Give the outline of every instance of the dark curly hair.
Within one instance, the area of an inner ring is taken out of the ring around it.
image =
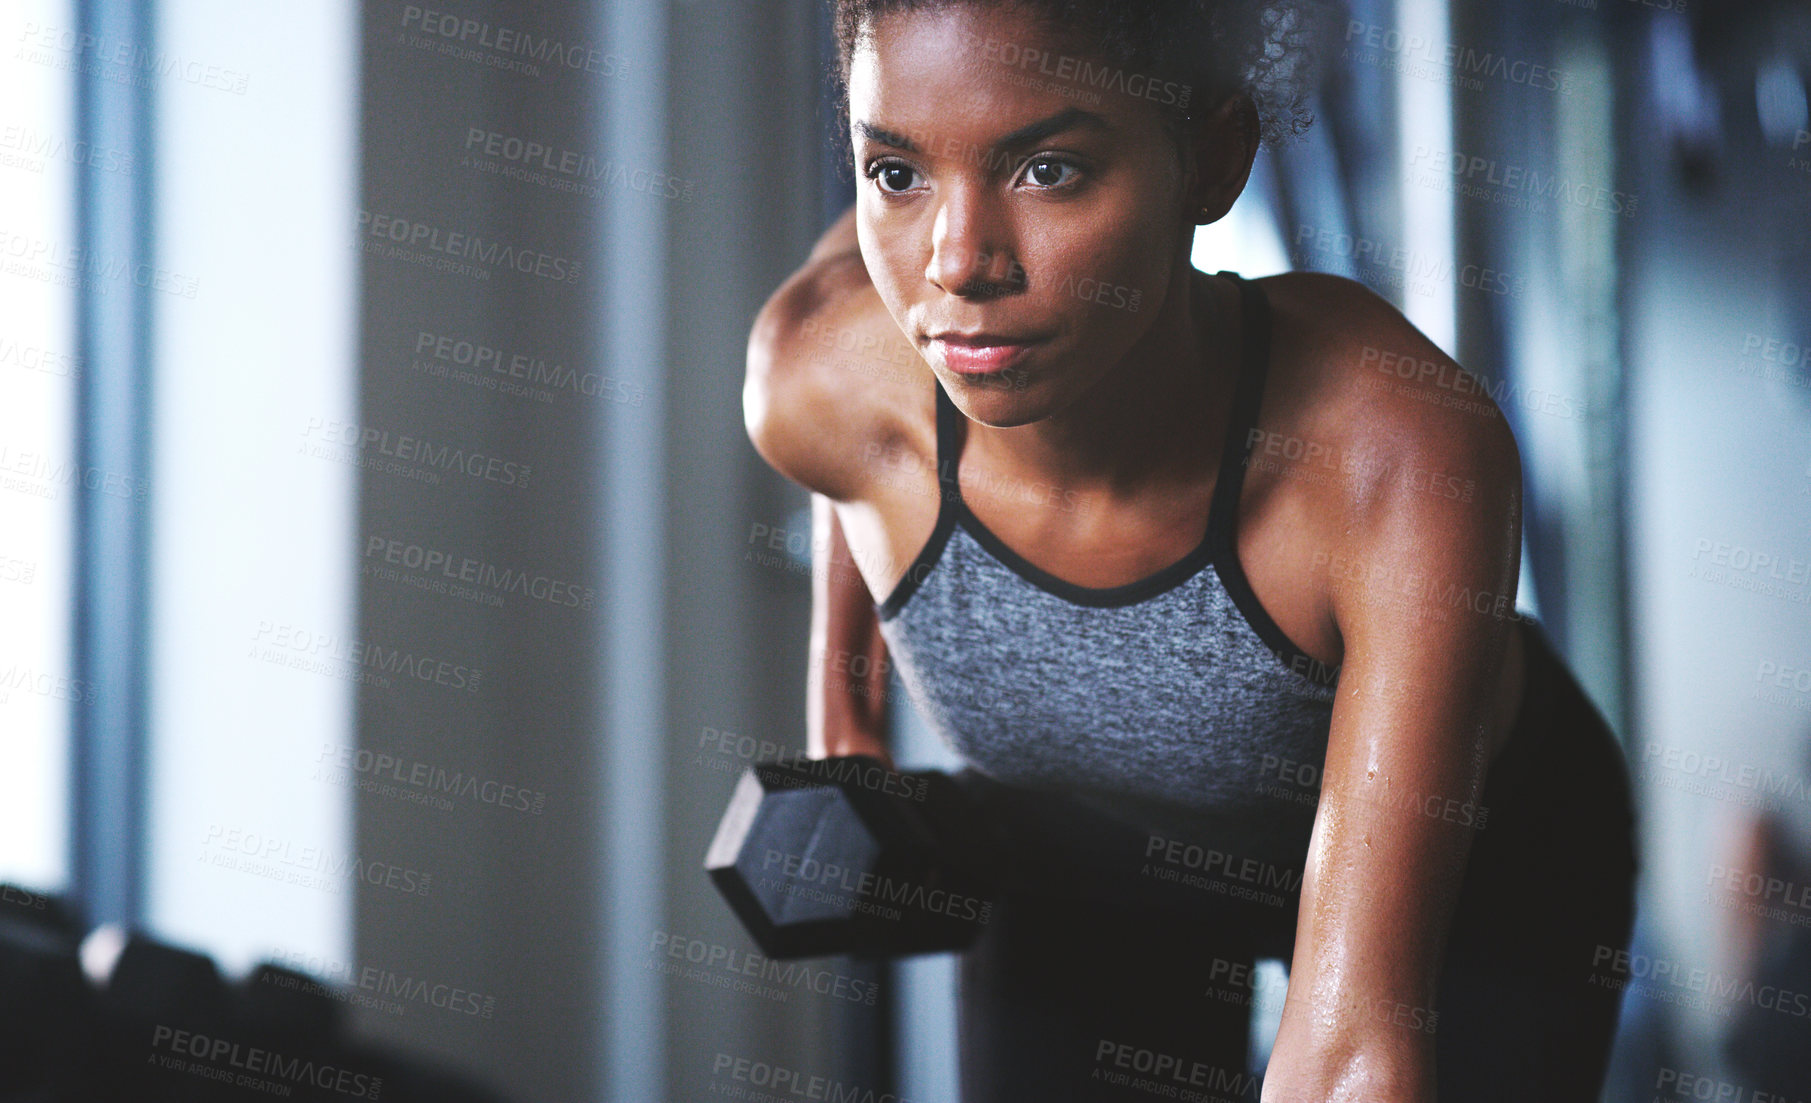
[[[1309,103],[1318,73],[1318,47],[1330,10],[1323,0],[830,0],[839,50],[837,73],[840,99],[846,115],[848,75],[853,54],[868,40],[878,19],[891,13],[933,10],[961,3],[1012,6],[1039,20],[1058,41],[1077,43],[1079,53],[1128,71],[1175,81],[1194,92],[1184,114],[1211,109],[1227,95],[1242,93],[1251,99],[1259,114],[1261,139],[1272,145],[1300,134],[1312,121]]]

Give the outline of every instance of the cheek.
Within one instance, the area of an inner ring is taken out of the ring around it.
[[[1129,187],[1117,180],[1120,186],[1103,188],[1099,200],[1047,224],[1029,238],[1043,241],[1042,252],[1053,270],[1114,284],[1125,291],[1139,290],[1146,301],[1160,295],[1170,275],[1177,244],[1177,225],[1157,213],[1166,207],[1161,189],[1149,186]]]
[[[900,325],[905,329],[909,311],[925,297],[926,289],[922,273],[913,271],[908,258],[895,255],[883,259],[880,265],[870,267],[869,271],[876,290],[889,312]]]
[[[1163,302],[1172,270],[1172,244],[1143,233],[1130,235],[1121,232],[1077,235],[1062,243],[1062,248],[1048,251],[1036,269],[1043,274],[1037,282],[1047,308],[1070,318],[1084,329],[1083,338],[1123,339],[1124,335],[1142,332],[1154,318]]]
[[[877,293],[897,320],[907,302],[908,290],[923,280],[913,280],[912,244],[895,233],[890,235],[877,232],[858,216],[857,233],[862,259]]]

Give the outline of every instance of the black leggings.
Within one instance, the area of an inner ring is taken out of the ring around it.
[[[1246,1071],[1254,958],[1290,958],[1297,895],[1266,901],[1234,901],[1157,885],[1142,869],[1142,833],[1088,821],[1073,808],[1053,816],[1051,799],[980,782],[976,787],[1014,841],[1013,874],[979,943],[961,960],[959,1021],[963,1103],[1028,1100],[1147,1101],[1159,1098],[1256,1102],[1261,1082]],[[1426,1009],[1396,1008],[1398,1024],[1435,1033],[1440,1103],[1597,1100],[1618,1014],[1619,991],[1600,984],[1593,965],[1627,943],[1633,919],[1634,821],[1624,758],[1608,728],[1541,636],[1529,626],[1527,692],[1513,735],[1491,769],[1481,802],[1489,818],[1474,838],[1431,1019]]]

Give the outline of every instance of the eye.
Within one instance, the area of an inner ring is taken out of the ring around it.
[[[886,194],[899,194],[910,190],[916,185],[918,176],[916,170],[903,162],[892,160],[882,160],[869,165],[867,176],[877,182],[881,191]]]
[[[1037,157],[1028,162],[1024,176],[1027,182],[1044,189],[1061,189],[1073,185],[1080,174],[1079,168],[1070,162],[1053,157]]]

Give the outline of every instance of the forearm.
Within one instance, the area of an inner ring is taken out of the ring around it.
[[[1310,922],[1299,924],[1288,996],[1267,1073],[1260,1103],[1435,1103],[1434,1030],[1437,1024],[1432,985],[1414,962],[1396,962],[1379,970],[1376,956],[1389,954],[1387,938],[1372,937],[1369,954],[1354,944],[1363,941]],[[1304,914],[1315,914],[1314,902],[1304,894]]]
[[[1328,752],[1317,819],[1304,869],[1290,987],[1262,1103],[1434,1103],[1436,996],[1448,933],[1467,862],[1475,820],[1469,815],[1447,815],[1447,809],[1476,810],[1482,794],[1482,734],[1472,739],[1451,739],[1443,752],[1411,738],[1337,740]],[[1401,700],[1425,700],[1437,694],[1431,687],[1398,683]],[[1362,658],[1352,662],[1352,696],[1372,670]],[[1391,726],[1406,734],[1413,727],[1405,718]],[[1479,730],[1475,715],[1460,720]]]
[[[828,498],[813,495],[813,545],[820,561],[814,564],[812,624],[807,684],[808,750],[813,757],[870,753],[892,764],[887,748],[888,661],[877,615]]]
[[[1264,1083],[1259,1103],[1436,1103],[1432,1061],[1410,1062],[1389,1053],[1368,1052],[1345,1054],[1338,1061],[1316,1060],[1310,1070],[1306,1063],[1294,1060],[1280,1038],[1278,1049],[1274,1051]],[[1425,1073],[1411,1066],[1419,1064],[1425,1065]]]
[[[1436,1103],[1433,1035],[1412,1024],[1431,1022],[1432,1011],[1392,997],[1359,996],[1331,985],[1315,986],[1303,979],[1314,990],[1304,993],[1300,1005],[1286,1012],[1273,1047],[1261,1095],[1261,1103]],[[1289,1003],[1297,1003],[1297,983],[1292,979]],[[1372,1019],[1368,1027],[1354,1029],[1353,1020]]]
[[[1470,755],[1432,755],[1372,744],[1360,755],[1329,754],[1317,822],[1305,867],[1289,991],[1262,1103],[1434,1103],[1437,985],[1448,929],[1466,864],[1471,827],[1424,813],[1431,796],[1438,808],[1475,806],[1480,791]]]

